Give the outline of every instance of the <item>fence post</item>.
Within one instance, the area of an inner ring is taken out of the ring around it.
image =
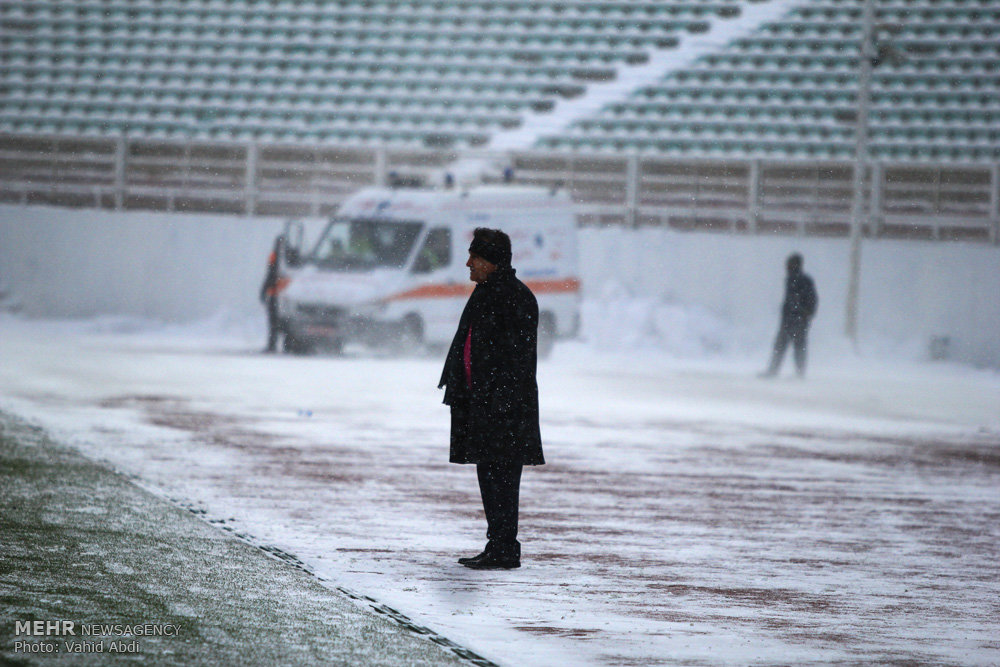
[[[626,226],[629,228],[637,228],[639,219],[637,210],[638,194],[638,180],[639,176],[638,161],[638,155],[634,153],[627,156],[626,167]]]
[[[993,163],[991,170],[990,214],[990,241],[995,245],[1000,245],[1000,163]]]
[[[867,221],[864,211],[864,194],[863,190],[868,169],[865,161],[859,159],[854,162],[853,169],[853,195],[850,233],[849,237],[848,276],[845,323],[845,334],[856,348],[858,343],[858,319],[861,261],[861,243]]]
[[[387,151],[385,145],[380,145],[376,147],[374,157],[374,182],[376,186],[385,187],[387,180]]]
[[[251,141],[247,146],[245,182],[245,211],[248,216],[253,216],[256,209],[258,194],[258,171],[257,167],[258,161],[258,146],[256,142]]]
[[[756,234],[757,232],[760,215],[761,193],[762,160],[758,159],[754,159],[750,163],[748,190],[748,213],[747,220],[749,228],[748,231],[752,234]]]
[[[884,177],[885,171],[883,162],[876,162],[871,166],[869,210],[867,218],[869,223],[869,235],[873,238],[880,236],[884,221],[883,217],[884,197]]]
[[[115,210],[122,211],[124,206],[126,165],[127,157],[127,141],[124,135],[120,135],[115,139],[114,162],[114,204]]]

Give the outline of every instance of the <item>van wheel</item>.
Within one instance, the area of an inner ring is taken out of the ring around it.
[[[396,351],[400,353],[413,353],[418,351],[422,348],[424,343],[423,332],[423,323],[419,316],[411,314],[406,316],[401,324],[396,336],[395,345]]]
[[[556,333],[556,325],[554,316],[551,313],[545,312],[540,314],[539,318],[537,348],[537,353],[539,358],[547,358],[551,353],[555,345]]]
[[[293,336],[286,334],[283,344],[283,351],[286,353],[298,355],[310,355],[313,351],[313,346],[308,342]]]

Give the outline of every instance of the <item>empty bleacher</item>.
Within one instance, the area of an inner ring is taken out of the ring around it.
[[[740,15],[739,0],[435,0],[352,0],[324,1],[258,0],[79,0],[75,1],[7,0],[0,3],[0,132],[167,138],[314,142],[329,144],[374,142],[396,146],[466,148],[486,145],[494,133],[520,125],[526,114],[551,112],[559,100],[583,94],[589,82],[614,79],[620,67],[647,62],[652,51],[676,47],[682,35],[706,32],[713,22]]]
[[[863,0],[72,0],[0,0],[0,202],[287,215],[330,213],[347,193],[365,184],[385,183],[391,171],[437,176],[458,158],[496,159],[515,166],[521,181],[571,190],[585,224],[644,224],[733,231],[846,234],[851,224]],[[871,218],[865,234],[1000,241],[1000,7],[995,0],[876,0],[878,55],[871,86],[870,171],[864,195]]]
[[[577,120],[566,131],[541,138],[536,147],[544,149],[691,157],[850,159],[855,155],[855,129],[857,116],[859,43],[862,37],[862,0],[815,0],[796,4],[781,20],[765,23],[751,35],[735,39],[725,49],[703,56],[694,65],[667,74],[660,82],[634,91],[627,100],[609,105],[592,117]],[[1000,7],[987,0],[886,0],[875,3],[876,43],[878,50],[872,74],[869,153],[873,160],[994,162],[1000,157]]]

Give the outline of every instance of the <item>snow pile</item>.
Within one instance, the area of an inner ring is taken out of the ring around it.
[[[607,351],[656,350],[678,358],[696,358],[723,355],[733,352],[735,339],[733,326],[704,306],[684,304],[661,297],[652,297],[633,294],[620,283],[611,281],[604,285],[598,298],[584,299],[581,308],[581,338],[598,350]]]
[[[224,308],[209,317],[190,324],[168,324],[163,326],[162,333],[167,336],[182,335],[189,332],[196,337],[203,339],[226,341],[255,342],[260,341],[262,345],[266,335],[266,317],[262,306],[259,313],[251,313],[245,310],[239,310]]]

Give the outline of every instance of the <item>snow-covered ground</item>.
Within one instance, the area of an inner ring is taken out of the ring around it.
[[[139,320],[33,321],[0,314],[0,408],[31,418],[93,458],[106,460],[166,496],[202,506],[208,515],[294,554],[331,582],[376,597],[419,622],[503,665],[726,664],[832,662],[1000,664],[1000,374],[957,366],[820,354],[807,380],[756,378],[766,359],[737,353],[668,355],[643,346],[564,343],[538,370],[547,466],[525,470],[522,491],[523,568],[508,572],[477,572],[460,567],[454,558],[479,551],[485,533],[473,469],[446,464],[448,416],[436,388],[440,358],[388,358],[351,349],[345,358],[261,356],[262,327],[216,320],[199,326],[151,327]]]

